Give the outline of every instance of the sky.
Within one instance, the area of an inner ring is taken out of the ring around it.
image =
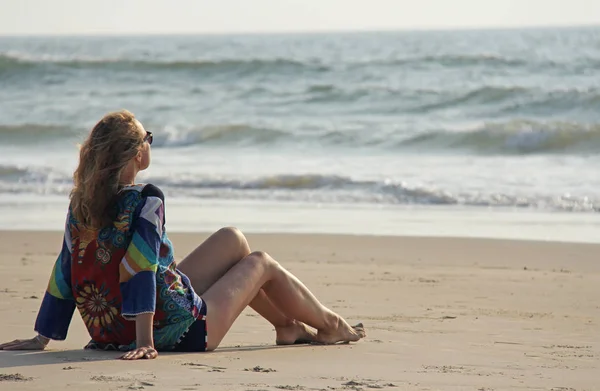
[[[446,29],[588,25],[593,24],[600,25],[600,0],[212,0],[30,0],[0,0],[0,35],[79,34],[164,34],[291,32],[377,30]]]

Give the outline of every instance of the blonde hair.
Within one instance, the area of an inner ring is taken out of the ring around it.
[[[79,224],[98,229],[110,224],[114,218],[112,211],[115,199],[120,189],[119,179],[123,170],[127,165],[137,154],[143,144],[143,136],[133,114],[125,110],[106,114],[94,127],[87,138],[81,146],[79,164],[73,175],[74,185],[70,194],[71,202],[71,212]]]

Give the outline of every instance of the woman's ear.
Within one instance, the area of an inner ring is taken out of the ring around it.
[[[138,164],[141,164],[142,160],[142,152],[140,149],[137,153],[135,158]]]

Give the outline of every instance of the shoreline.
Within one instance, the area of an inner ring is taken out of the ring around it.
[[[204,200],[169,198],[166,205],[167,213],[167,233],[213,232],[224,226],[234,226],[249,234],[313,234],[410,237],[465,238],[480,238],[577,243],[600,243],[600,214],[590,212],[552,212],[522,209],[518,210],[511,209],[471,208],[440,206],[397,206],[337,204],[308,204],[279,202]],[[67,198],[48,196],[44,205],[36,199],[13,199],[0,202],[0,230],[45,231],[59,231],[63,229],[68,202]]]
[[[496,244],[500,245],[513,243],[517,244],[530,245],[589,246],[597,247],[600,252],[600,242],[587,242],[562,240],[545,240],[541,239],[469,236],[404,235],[388,235],[356,233],[296,232],[242,231],[247,236],[266,241],[277,238],[311,240],[317,238],[336,240],[347,240],[358,239],[390,241],[413,241],[432,242],[436,241],[443,242],[468,242],[472,241],[487,244]],[[12,229],[0,228],[0,241],[3,235],[20,237],[24,235],[39,236],[56,236],[61,235],[62,231],[57,229],[53,230],[41,230],[33,228],[29,229]],[[200,238],[206,238],[216,231],[183,231],[169,230],[167,233],[169,237],[175,237],[184,238],[184,240],[190,240],[195,237]],[[224,224],[222,227],[231,227]]]

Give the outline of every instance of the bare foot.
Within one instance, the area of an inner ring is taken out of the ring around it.
[[[276,344],[279,345],[306,344],[312,343],[316,340],[317,334],[313,330],[309,328],[302,322],[294,321],[294,323],[289,326],[284,327],[276,328]]]
[[[340,342],[347,343],[357,341],[366,336],[363,324],[361,323],[351,327],[347,322],[340,317],[338,318],[336,327],[330,330],[319,330],[315,342],[321,344],[335,344]]]

